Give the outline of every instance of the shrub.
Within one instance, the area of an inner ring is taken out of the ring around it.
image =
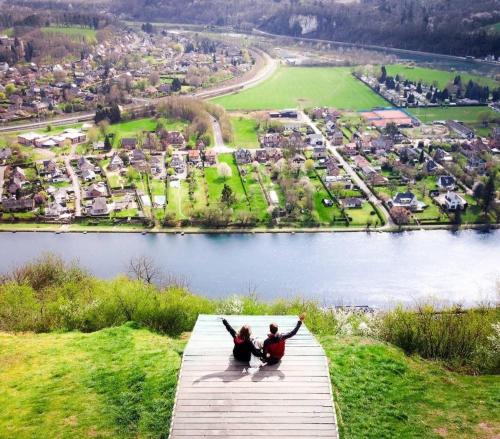
[[[500,320],[500,309],[487,307],[465,310],[454,308],[439,310],[430,305],[420,307],[416,310],[406,310],[400,307],[386,313],[382,315],[380,323],[380,335],[383,339],[400,347],[408,354],[417,353],[425,358],[443,360],[455,368],[466,368],[474,372],[479,371],[499,372],[499,359],[490,354],[494,344],[494,324]],[[484,361],[486,357],[490,357],[489,361]]]

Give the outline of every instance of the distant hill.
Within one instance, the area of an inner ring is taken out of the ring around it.
[[[255,27],[274,33],[380,45],[464,56],[482,56],[493,54],[500,57],[500,33],[491,30],[497,29],[500,21],[500,11],[498,0],[282,0],[78,0],[6,0],[5,5],[36,9],[38,14],[42,10],[76,13],[80,12],[91,13],[111,12],[123,19],[233,26],[238,29],[250,30]],[[4,13],[0,12],[0,27],[9,27]]]
[[[376,44],[408,49],[429,51],[459,55],[483,56],[489,54],[500,56],[500,34],[486,31],[487,27],[500,21],[500,12],[497,0],[477,0],[473,2],[466,0],[363,0],[350,2],[329,0],[188,0],[180,2],[176,0],[111,0],[110,9],[134,19],[144,20],[229,25],[242,28],[256,27],[280,34]]]

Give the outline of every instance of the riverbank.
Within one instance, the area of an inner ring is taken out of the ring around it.
[[[16,223],[18,224],[0,224],[0,233],[33,232],[62,233],[126,233],[149,234],[172,234],[176,235],[193,234],[224,234],[228,235],[235,234],[308,234],[351,233],[399,233],[412,231],[441,230],[455,231],[466,230],[495,230],[500,229],[500,224],[473,224],[457,226],[444,224],[436,225],[415,225],[411,226],[370,228],[364,227],[335,227],[301,228],[285,227],[267,228],[263,227],[251,228],[228,228],[224,229],[195,227],[177,228],[148,228],[138,225],[102,226],[84,226],[76,224],[62,225],[39,223],[41,224]]]

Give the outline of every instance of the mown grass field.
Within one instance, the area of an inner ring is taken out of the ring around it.
[[[78,332],[45,334],[19,333],[0,333],[0,430],[5,436],[18,438],[53,437],[55,430],[59,437],[167,438],[182,352],[186,338],[175,339],[126,325],[87,334]],[[499,396],[500,382],[496,376],[468,376],[450,372],[439,364],[407,356],[401,350],[370,338],[339,336],[322,336],[320,340],[328,357],[338,420],[341,437],[348,439],[369,438],[495,438],[500,434]]]
[[[128,325],[87,334],[77,332],[61,334],[20,334],[0,333],[0,436],[14,438],[54,437],[56,431],[58,437],[71,438],[94,437],[166,437],[174,400],[176,383],[184,341],[154,334],[147,330],[137,330]]]
[[[84,40],[89,43],[93,44],[97,42],[96,33],[95,29],[80,27],[51,26],[49,27],[42,27],[41,29],[43,33],[48,34],[62,34],[66,35],[72,39],[77,40]]]
[[[233,129],[233,140],[230,146],[236,147],[251,148],[256,148],[259,146],[258,135],[258,124],[256,120],[248,117],[238,116],[230,118]]]
[[[488,107],[438,107],[434,108],[420,108],[408,109],[409,112],[425,123],[430,123],[436,120],[458,120],[467,123],[475,124],[479,123],[480,115],[484,113],[488,114],[490,118],[500,117],[500,115]]]
[[[422,67],[408,66],[401,64],[396,64],[392,65],[387,65],[386,67],[388,75],[395,76],[398,74],[411,81],[421,81],[428,84],[432,84],[436,82],[440,88],[444,88],[449,82],[452,82],[457,75],[461,75],[462,83],[464,85],[471,80],[483,85],[487,85],[491,88],[500,86],[500,83],[491,78],[483,76],[473,75],[467,73],[446,71],[442,70]]]
[[[389,106],[388,102],[383,99],[353,77],[349,68],[337,67],[281,67],[270,79],[254,87],[235,94],[214,99],[214,102],[223,106],[229,110],[249,110],[294,108],[298,107],[303,108],[318,106],[331,106],[343,109],[350,109],[355,110],[370,109],[376,106]]]

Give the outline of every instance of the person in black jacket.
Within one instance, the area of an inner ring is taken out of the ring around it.
[[[277,324],[273,323],[270,324],[270,333],[263,344],[263,350],[262,361],[269,365],[273,365],[280,362],[285,353],[285,341],[295,335],[301,326],[304,319],[305,319],[305,315],[301,314],[295,328],[290,332],[283,334],[278,333],[278,328]]]
[[[226,319],[222,319],[222,321],[227,330],[233,338],[234,346],[233,350],[233,354],[234,358],[238,361],[245,362],[250,362],[251,358],[251,354],[255,355],[256,357],[261,358],[262,354],[261,350],[256,347],[251,337],[251,328],[247,325],[243,326],[238,333],[233,329]]]

